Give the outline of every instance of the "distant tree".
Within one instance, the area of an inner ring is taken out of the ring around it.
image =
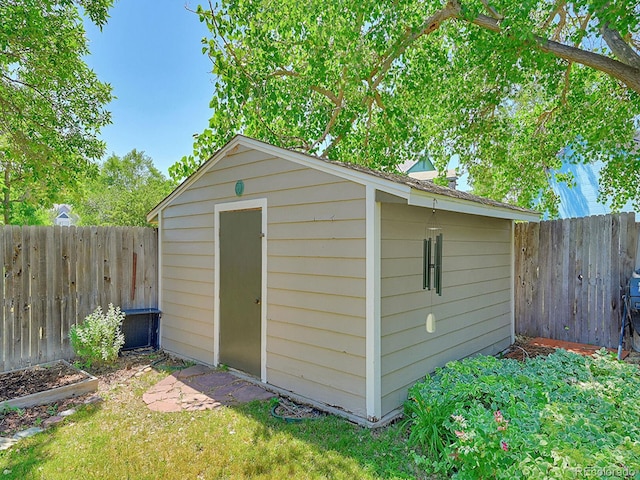
[[[121,158],[113,154],[100,166],[99,171],[95,178],[87,182],[84,194],[84,199],[74,204],[74,210],[80,217],[80,223],[84,225],[120,225],[147,226],[146,214],[158,203],[173,190],[174,183],[166,178],[153,164],[153,160],[142,152],[134,149]]]
[[[216,78],[209,127],[196,137],[194,152],[169,170],[176,180],[187,175],[238,132],[284,147],[391,171],[404,161],[417,160],[428,154],[442,173],[452,156],[456,154],[476,193],[525,205],[553,211],[558,202],[549,184],[561,161],[559,151],[572,144],[582,162],[605,159],[602,192],[619,206],[631,197],[640,208],[640,154],[633,141],[640,112],[640,9],[637,0],[532,0],[524,2],[509,0],[369,0],[245,1],[219,0],[197,11],[212,33],[202,50],[211,57]]]
[[[97,79],[96,74],[85,64],[85,57],[89,54],[81,10],[95,24],[101,27],[106,22],[113,0],[0,0],[0,175],[2,189],[0,195],[0,221],[6,224],[23,222],[22,214],[18,214],[14,205],[27,203],[34,208],[39,205],[52,205],[68,185],[74,189],[77,181],[82,178],[91,161],[102,157],[105,145],[98,139],[99,129],[110,122],[110,114],[103,108],[111,99],[111,87]]]

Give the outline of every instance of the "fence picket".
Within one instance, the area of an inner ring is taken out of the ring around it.
[[[516,295],[524,295],[524,299],[516,299],[516,333],[531,336],[544,336],[557,339],[598,345],[615,348],[618,343],[621,309],[620,301],[622,289],[627,283],[635,264],[638,241],[638,230],[633,212],[613,215],[519,224],[516,230],[516,245],[527,246],[517,250],[516,275]],[[530,274],[536,264],[538,274],[535,278]],[[538,251],[528,245],[530,241],[538,245]]]

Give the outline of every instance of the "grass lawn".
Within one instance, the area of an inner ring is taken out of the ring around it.
[[[150,412],[141,399],[143,392],[168,373],[151,371],[101,395],[106,399],[102,404],[86,406],[62,424],[21,442],[9,450],[0,453],[0,479],[45,479],[49,480],[130,479],[307,478],[341,478],[356,479],[379,478],[431,478],[416,470],[406,441],[406,431],[398,425],[371,431],[332,416],[296,424],[287,424],[271,417],[269,403],[256,402],[238,407],[201,412],[162,413]]]
[[[143,392],[167,375],[167,371],[151,370],[139,376],[118,377],[100,388],[104,403],[85,406],[58,426],[23,441],[0,455],[0,479],[88,480],[93,479],[147,479],[328,478],[333,479],[416,478],[507,479],[640,478],[640,372],[637,366],[618,362],[605,355],[586,358],[560,350],[544,359],[539,357],[520,362],[483,356],[451,363],[411,389],[408,409],[411,431],[399,424],[376,430],[365,429],[333,416],[290,425],[270,416],[270,402],[256,402],[236,407],[200,412],[160,413],[150,411],[142,401]]]

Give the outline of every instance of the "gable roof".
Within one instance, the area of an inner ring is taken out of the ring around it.
[[[336,161],[282,148],[242,135],[237,135],[219,150],[214,155],[147,214],[147,220],[152,223],[160,211],[170,204],[172,200],[178,196],[213,167],[217,162],[239,147],[243,147],[263,152],[364,185],[371,186],[380,191],[406,200],[409,205],[441,209],[455,212],[518,220],[539,221],[540,214],[536,211],[481,197],[435,184],[429,181],[421,181],[407,176],[378,171],[364,166]]]
[[[430,172],[436,170],[433,164],[427,156],[426,156],[414,163],[411,167],[406,170],[406,173],[423,172]]]

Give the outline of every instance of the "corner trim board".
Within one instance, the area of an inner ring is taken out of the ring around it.
[[[376,190],[374,186],[367,184],[366,189],[366,333],[366,409],[368,421],[373,422],[380,420],[382,411],[381,398],[381,349],[380,344],[381,340],[380,317],[380,267],[381,203],[376,201]]]
[[[510,246],[510,255],[511,259],[510,263],[511,275],[510,298],[510,310],[511,343],[512,345],[515,341],[515,280],[516,282],[515,275],[515,222],[513,219],[511,222],[510,237],[511,241]]]
[[[163,235],[163,212],[159,212],[158,217],[158,228],[157,232],[158,238],[157,243],[158,269],[157,267],[158,301],[158,308],[163,313],[163,243],[162,239]],[[163,330],[162,313],[160,315],[158,331],[158,345],[159,349],[163,349]]]

